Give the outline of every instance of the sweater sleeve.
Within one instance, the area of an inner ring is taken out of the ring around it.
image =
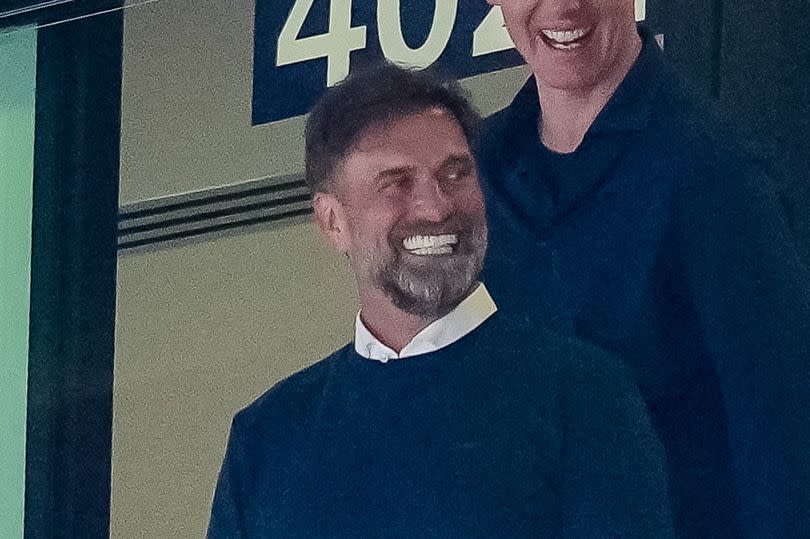
[[[586,348],[569,361],[561,376],[561,393],[563,421],[562,490],[561,494],[564,538],[595,537],[650,538],[669,538],[674,536],[667,486],[664,450],[652,427],[644,402],[627,369],[615,359]]]
[[[803,537],[810,532],[810,484],[807,479],[810,472],[810,278],[788,228],[772,182],[763,174],[739,160],[712,166],[713,172],[684,192],[680,199],[679,255],[706,346],[719,378],[727,417],[733,472],[741,509],[741,527],[746,537]]]
[[[241,538],[245,536],[242,521],[242,509],[240,475],[243,457],[242,452],[242,439],[239,432],[237,415],[233,420],[225,456],[220,472],[213,501],[207,536],[210,539]]]

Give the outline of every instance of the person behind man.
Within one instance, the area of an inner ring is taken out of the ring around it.
[[[506,26],[533,75],[509,107],[488,119],[479,156],[490,227],[490,250],[483,275],[496,302],[514,318],[541,323],[561,333],[576,336],[615,353],[633,369],[666,450],[676,529],[682,537],[810,537],[810,463],[810,282],[785,222],[772,181],[714,125],[713,116],[681,87],[648,29],[634,22],[634,0],[488,0],[502,8]]]
[[[661,449],[637,389],[620,363],[587,346],[562,340],[532,328],[505,331],[501,316],[479,277],[487,244],[485,212],[472,150],[478,116],[454,86],[428,75],[385,65],[353,76],[327,93],[310,114],[306,138],[306,179],[313,192],[316,221],[328,241],[348,258],[355,276],[360,305],[354,342],[273,387],[234,419],[212,509],[209,537],[673,537]]]

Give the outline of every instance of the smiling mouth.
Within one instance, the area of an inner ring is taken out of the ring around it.
[[[442,234],[440,235],[415,235],[405,238],[402,243],[406,251],[410,254],[418,256],[426,256],[450,254],[454,251],[454,247],[458,242],[457,234]]]
[[[545,29],[540,31],[539,37],[546,45],[557,50],[572,50],[582,46],[591,33],[591,28],[576,28],[572,29]]]

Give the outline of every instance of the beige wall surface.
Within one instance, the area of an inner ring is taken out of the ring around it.
[[[204,533],[232,414],[279,380],[322,357],[351,339],[355,304],[355,289],[343,259],[326,248],[307,218],[245,230],[219,237],[122,252],[118,267],[112,470],[111,533],[112,537],[201,537]],[[160,0],[146,5],[136,5],[125,12],[120,195],[123,204],[243,182],[253,178],[299,173],[303,167],[303,117],[256,127],[250,121],[254,0]],[[519,68],[464,80],[477,106],[485,113],[502,108],[526,76]]]
[[[351,339],[356,297],[343,259],[329,251],[309,224],[282,226],[163,249],[123,254],[119,260],[114,404],[111,533],[112,537],[201,537],[206,527],[216,475],[222,460],[231,415],[279,380],[326,355]]]
[[[152,4],[131,8],[125,12],[122,102],[121,165],[120,200],[122,204],[245,181],[254,178],[299,172],[303,158],[303,122],[301,117],[256,127],[251,126],[253,0],[160,0]]]

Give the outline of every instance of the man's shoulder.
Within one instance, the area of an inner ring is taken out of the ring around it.
[[[551,330],[523,328],[512,332],[513,337],[523,338],[534,343],[534,348],[527,346],[523,356],[524,364],[520,369],[525,378],[550,392],[561,406],[564,414],[571,418],[644,416],[645,412],[637,375],[631,367],[617,356],[603,348],[573,336],[565,335]]]
[[[339,363],[351,350],[351,343],[343,347],[326,357],[278,382],[247,406],[236,414],[234,422],[243,428],[252,430],[263,425],[271,425],[274,430],[285,424],[301,424],[314,411],[319,399],[323,394],[324,387],[337,368]]]
[[[484,119],[480,138],[477,150],[479,160],[484,167],[494,160],[498,161],[505,158],[504,153],[504,148],[509,146],[510,135],[514,132],[516,119],[530,115],[536,115],[538,111],[529,109],[532,107],[537,107],[536,103],[528,104],[526,99],[521,99],[519,92],[507,106],[493,113]]]
[[[485,140],[495,132],[499,131],[503,132],[509,129],[514,117],[522,112],[531,112],[528,108],[526,101],[518,98],[519,94],[515,94],[507,105],[484,118],[483,123],[483,132]]]
[[[551,379],[560,384],[610,385],[633,378],[631,369],[623,362],[612,354],[599,347],[577,338],[565,335],[539,323],[535,320],[518,316],[508,317],[499,312],[491,318],[491,323],[482,326],[476,347],[490,354],[508,358],[525,371],[525,376],[547,380]]]
[[[512,102],[503,108],[491,114],[484,119],[483,126],[484,139],[485,141],[495,133],[498,132],[503,132],[508,129],[511,118],[513,115],[516,108],[520,106],[518,103]]]
[[[667,158],[671,163],[670,170],[683,172],[683,194],[704,193],[704,197],[718,197],[722,199],[745,199],[751,196],[770,196],[777,188],[769,172],[771,167],[768,159],[756,145],[755,141],[745,138],[733,119],[723,112],[710,100],[668,88],[661,91],[661,101],[664,105],[657,109],[656,118],[650,128],[650,135],[656,131],[661,147],[666,149]]]
[[[688,159],[710,169],[722,168],[731,164],[743,166],[754,166],[757,160],[756,149],[742,134],[741,130],[735,119],[721,109],[716,101],[709,97],[689,88],[680,80],[676,78],[661,85],[656,93],[651,109],[651,122],[648,128],[647,136],[656,136],[669,146],[671,156]]]

